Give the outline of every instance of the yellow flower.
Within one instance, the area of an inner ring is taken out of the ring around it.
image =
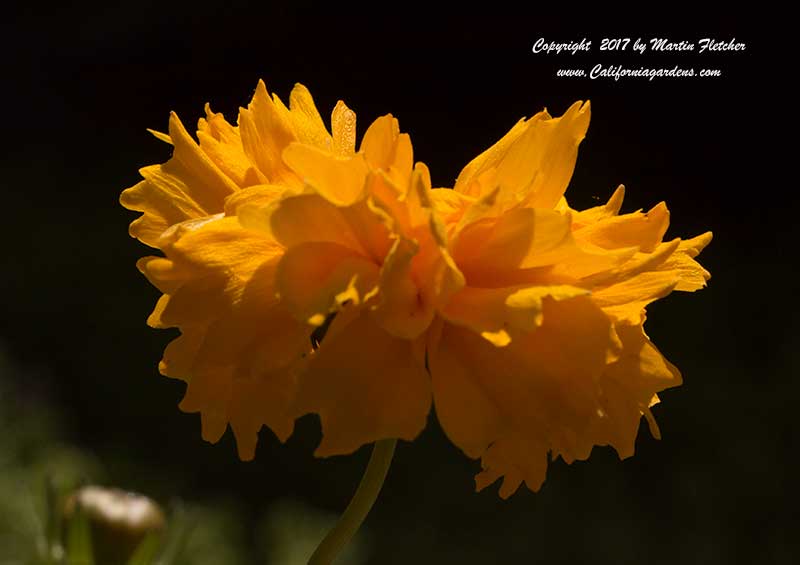
[[[355,115],[340,102],[332,114],[332,134],[328,134],[306,90],[296,86],[288,109],[260,85],[248,110],[242,110],[237,129],[209,110],[194,144],[174,116],[169,131],[176,153],[167,165],[142,170],[145,181],[123,193],[123,204],[145,214],[131,226],[132,235],[163,250],[167,258],[143,258],[139,267],[164,294],[148,322],[157,327],[178,326],[183,334],[166,350],[160,371],[190,382],[182,408],[202,413],[204,438],[214,442],[231,423],[243,458],[252,458],[260,425],[267,425],[284,441],[299,415],[318,413],[324,434],[316,455],[348,454],[364,444],[387,438],[414,439],[424,427],[432,404],[448,437],[470,457],[482,459],[479,489],[504,476],[500,494],[507,498],[523,482],[536,491],[545,477],[548,458],[586,459],[594,445],[612,445],[622,458],[631,455],[642,414],[659,434],[650,410],[661,390],[680,383],[680,375],[649,341],[643,330],[645,305],[675,290],[691,291],[703,287],[709,275],[694,259],[712,235],[663,242],[669,216],[663,203],[648,212],[618,215],[624,190],[620,187],[605,206],[575,212],[563,198],[589,121],[589,104],[576,103],[559,119],[542,112],[517,124],[505,137],[462,169],[453,189],[432,189],[427,166],[413,163],[411,141],[391,115],[376,119],[355,152]],[[312,351],[311,338],[327,327],[324,339]]]

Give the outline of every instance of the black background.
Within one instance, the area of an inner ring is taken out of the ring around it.
[[[95,454],[105,467],[107,481],[164,499],[232,500],[253,520],[274,501],[289,496],[338,513],[346,504],[369,454],[366,448],[351,456],[318,461],[310,455],[320,436],[315,418],[305,417],[286,446],[263,430],[255,462],[239,463],[230,433],[215,447],[200,439],[199,417],[177,411],[184,384],[158,376],[155,365],[171,334],[146,328],[144,321],[159,294],[135,271],[135,260],[149,251],[126,234],[134,215],[118,206],[119,191],[138,182],[137,168],[167,160],[170,149],[147,134],[146,127],[165,131],[169,110],[176,111],[191,131],[207,100],[231,122],[261,79],[285,100],[295,81],[308,85],[324,117],[341,98],[358,113],[360,135],[374,118],[391,111],[413,138],[415,157],[431,166],[435,186],[451,186],[461,167],[522,118],[546,107],[558,116],[576,99],[592,99],[592,121],[567,195],[573,208],[603,203],[620,182],[628,188],[623,211],[647,208],[665,199],[673,216],[668,238],[714,231],[714,240],[700,260],[713,275],[708,288],[695,294],[675,294],[649,308],[647,331],[665,355],[684,372],[684,386],[665,392],[655,412],[664,437],[658,443],[641,427],[636,456],[621,463],[609,448],[596,448],[589,462],[552,464],[544,488],[537,494],[522,489],[509,501],[499,500],[494,486],[474,495],[472,477],[478,468],[446,440],[434,418],[418,441],[401,444],[380,500],[368,521],[372,563],[677,563],[789,562],[795,548],[796,500],[788,495],[796,474],[792,421],[797,394],[796,325],[791,316],[792,286],[778,271],[788,255],[777,242],[790,240],[791,224],[776,219],[789,186],[767,186],[763,170],[776,165],[755,156],[774,140],[763,133],[766,46],[750,19],[725,16],[676,24],[654,14],[635,24],[612,18],[572,20],[577,8],[566,4],[541,12],[437,16],[397,5],[366,12],[344,5],[328,13],[297,9],[155,5],[140,3],[83,10],[28,8],[13,17],[5,37],[3,203],[0,297],[0,339],[10,358],[34,378],[6,375],[22,398],[44,398],[63,413],[63,438]],[[697,39],[707,36],[746,42],[747,51],[717,55],[600,53],[602,37]],[[722,69],[720,78],[590,80],[555,78],[556,68],[592,66],[596,63]],[[530,47],[538,37],[560,41],[591,39],[591,54],[534,55]]]

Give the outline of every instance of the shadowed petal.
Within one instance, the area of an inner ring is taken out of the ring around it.
[[[510,494],[523,479],[530,488],[538,488],[544,477],[547,450],[558,450],[573,455],[577,446],[575,440],[590,422],[599,405],[596,384],[609,359],[613,359],[619,345],[614,339],[608,319],[586,296],[560,300],[543,299],[543,323],[533,332],[520,332],[504,347],[497,348],[472,330],[445,323],[439,340],[428,353],[437,413],[443,428],[453,442],[471,456],[487,456],[479,486],[489,477],[507,476],[508,484],[502,493]]]
[[[360,304],[372,293],[378,283],[379,273],[378,267],[367,259],[340,245],[327,242],[307,242],[289,248],[279,264],[276,281],[279,295],[283,304],[297,319],[316,326],[322,325],[328,314],[338,310],[347,303]]]
[[[159,370],[166,375],[184,380],[189,384],[181,408],[186,411],[202,413],[203,437],[210,441],[217,441],[230,423],[237,437],[240,455],[244,459],[252,458],[258,429],[266,424],[284,441],[292,432],[294,416],[291,409],[298,371],[310,349],[309,337],[313,328],[297,322],[276,298],[275,273],[283,249],[260,233],[242,228],[234,216],[193,223],[175,231],[174,237],[165,248],[167,258],[146,258],[139,266],[152,282],[166,293],[151,316],[151,321],[162,327],[177,326],[183,334],[166,348]]]
[[[323,438],[315,453],[318,457],[351,453],[362,445],[386,438],[414,439],[425,426],[431,402],[430,382],[423,361],[415,351],[415,342],[396,338],[381,330],[363,309],[355,315],[335,319],[319,350],[314,353],[302,378],[297,399],[298,414],[319,413],[322,422]]]

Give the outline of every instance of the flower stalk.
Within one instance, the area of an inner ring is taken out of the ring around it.
[[[382,487],[393,457],[397,439],[387,439],[375,442],[368,465],[354,496],[337,523],[322,541],[308,561],[308,565],[330,565],[341,551],[353,537],[363,522],[375,502]]]

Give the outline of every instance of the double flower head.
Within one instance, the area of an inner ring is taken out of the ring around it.
[[[481,460],[478,489],[503,478],[500,495],[507,498],[524,482],[533,491],[542,486],[549,458],[586,459],[595,445],[612,445],[621,457],[631,456],[642,415],[656,438],[659,432],[650,410],[661,390],[681,384],[680,373],[656,349],[643,330],[646,305],[674,290],[692,291],[703,287],[710,275],[693,259],[711,239],[711,234],[663,241],[670,215],[662,202],[647,212],[619,213],[625,189],[618,188],[605,205],[574,211],[564,197],[590,117],[589,104],[576,103],[557,119],[544,111],[517,123],[503,138],[464,167],[452,188],[432,188],[428,167],[413,160],[411,140],[390,114],[374,121],[358,143],[355,114],[341,101],[333,109],[328,130],[305,86],[296,85],[287,106],[260,82],[247,109],[241,109],[236,127],[208,107],[194,139],[173,113],[167,134],[153,133],[174,148],[170,161],[141,169],[142,181],[122,193],[122,206],[144,213],[130,225],[130,234],[163,254],[140,259],[138,267],[163,294],[147,321],[153,328],[179,327],[181,335],[166,347],[159,372],[188,382],[181,409],[201,413],[203,438],[215,443],[231,425],[241,459],[253,459],[260,427],[267,426],[284,442],[292,433],[295,420],[308,413],[319,414],[323,434],[316,456],[348,454],[365,444],[388,438],[413,440],[425,426],[432,407],[449,439],[469,457]]]

